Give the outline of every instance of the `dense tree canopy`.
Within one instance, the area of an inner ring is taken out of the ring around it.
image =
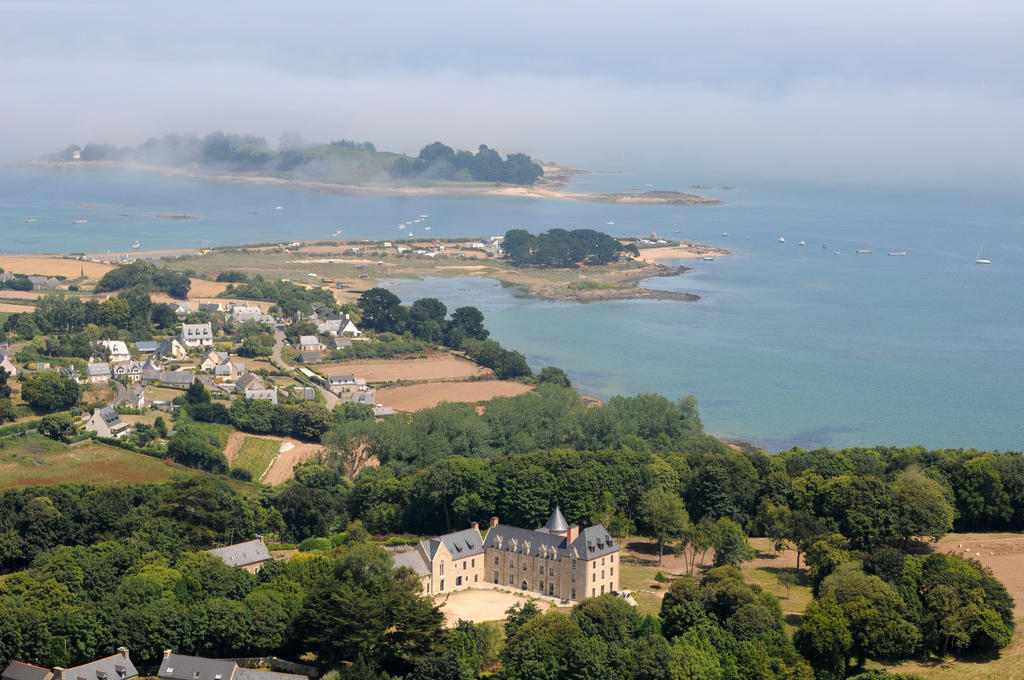
[[[554,229],[535,235],[521,229],[516,229],[506,232],[502,245],[505,256],[515,266],[576,267],[582,265],[601,265],[613,262],[618,254],[629,249],[617,239],[604,233],[589,229],[578,229],[574,230]]]

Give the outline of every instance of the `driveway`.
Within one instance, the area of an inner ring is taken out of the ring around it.
[[[281,328],[275,327],[274,335],[275,343],[272,353],[273,360],[282,370],[289,371],[296,371],[297,369],[286,363],[282,358],[281,353],[284,345],[285,335]],[[333,393],[320,385],[316,385],[317,388],[325,398],[325,407],[332,412],[338,401],[337,396]]]

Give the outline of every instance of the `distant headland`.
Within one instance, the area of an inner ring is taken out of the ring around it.
[[[131,148],[102,143],[72,144],[63,150],[30,162],[32,166],[119,168],[159,173],[204,181],[266,185],[327,194],[416,195],[491,195],[590,201],[606,203],[711,206],[722,204],[718,199],[676,191],[651,191],[631,193],[581,193],[566,190],[572,177],[587,171],[536,160],[523,153],[502,154],[482,143],[475,152],[454,149],[439,142],[426,145],[416,157],[376,149],[374,144],[343,139],[324,143],[307,143],[297,135],[283,135],[276,150],[262,137],[214,132],[201,138],[191,135],[168,134]]]

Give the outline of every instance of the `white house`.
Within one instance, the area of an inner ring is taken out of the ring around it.
[[[344,314],[341,318],[335,319],[329,319],[317,324],[318,333],[334,336],[345,336],[358,337],[362,334],[356,326],[348,314]]]
[[[181,343],[187,347],[211,346],[213,343],[213,336],[211,324],[208,322],[201,324],[183,324],[180,337]]]
[[[115,363],[128,361],[132,358],[125,342],[118,340],[101,340],[98,344],[106,349],[109,353],[109,361]]]
[[[257,390],[246,390],[244,394],[246,399],[259,400],[268,400],[277,405],[278,401],[276,389],[259,389]]]
[[[302,335],[299,339],[299,345],[298,349],[302,352],[308,351],[311,352],[323,351],[324,346],[315,335]]]
[[[4,370],[6,372],[12,377],[17,377],[18,370],[11,360],[10,355],[4,354],[0,354],[0,370]]]
[[[134,382],[141,380],[143,375],[143,363],[136,361],[127,361],[113,364],[111,372],[114,378],[123,382],[127,380]]]
[[[84,428],[87,431],[95,431],[99,437],[120,438],[126,436],[130,431],[130,425],[122,421],[117,413],[113,408],[107,406],[101,408],[95,409],[92,415],[87,421]]]
[[[262,323],[273,324],[274,320],[272,316],[264,312],[259,306],[251,305],[236,305],[231,307],[230,319],[232,323],[240,325],[249,321],[256,321]]]

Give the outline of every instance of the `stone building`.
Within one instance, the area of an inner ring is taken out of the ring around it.
[[[526,529],[499,524],[498,518],[492,518],[486,534],[482,537],[476,522],[468,529],[421,541],[414,549],[394,554],[394,565],[410,568],[419,576],[426,594],[435,594],[468,587],[495,587],[516,589],[569,601],[575,601],[619,590],[618,545],[602,525],[583,528],[568,524],[557,506],[546,524],[538,529]]]

